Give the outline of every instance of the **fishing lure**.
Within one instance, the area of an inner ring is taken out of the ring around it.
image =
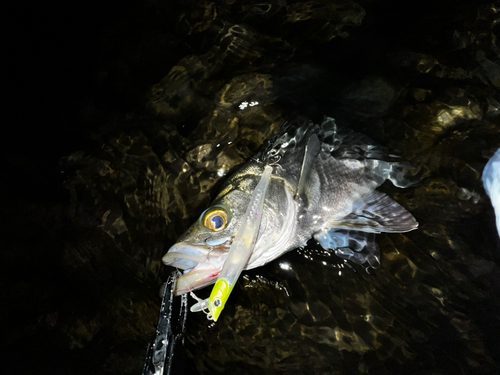
[[[262,177],[253,193],[241,225],[236,234],[230,248],[229,253],[215,284],[210,296],[207,300],[200,301],[191,308],[191,311],[197,311],[204,310],[207,306],[209,311],[207,317],[211,320],[217,321],[236,283],[239,276],[246,265],[251,255],[254,248],[262,219],[263,208],[267,190],[270,182],[273,168],[269,165],[265,167]]]

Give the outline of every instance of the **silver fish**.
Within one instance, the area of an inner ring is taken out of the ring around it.
[[[288,125],[260,152],[226,181],[212,204],[169,250],[163,258],[163,263],[186,271],[177,283],[176,294],[179,295],[214,283],[220,272],[254,190],[266,165],[275,165],[266,197],[262,220],[254,250],[245,268],[251,269],[264,265],[289,251],[305,245],[310,238],[315,238],[325,250],[333,250],[337,256],[368,267],[380,266],[380,252],[375,240],[375,234],[383,232],[396,233],[411,231],[417,228],[418,224],[412,215],[391,198],[375,189],[388,179],[397,187],[407,187],[412,183],[407,178],[407,165],[365,136],[355,132],[339,128],[331,118],[327,118],[321,125],[313,125],[303,120]]]

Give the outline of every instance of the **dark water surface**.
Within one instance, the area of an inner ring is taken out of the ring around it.
[[[381,234],[377,240],[383,254],[381,268],[369,271],[327,254],[313,241],[265,266],[243,274],[217,324],[210,323],[202,313],[188,315],[184,348],[177,355],[177,373],[276,374],[500,374],[500,244],[492,207],[479,179],[485,164],[500,145],[500,48],[498,40],[500,7],[492,1],[312,1],[151,1],[37,5],[20,5],[7,11],[7,99],[2,205],[1,300],[0,319],[6,374],[140,374],[148,340],[153,338],[159,310],[159,287],[172,270],[161,264],[161,256],[208,205],[226,175],[246,161],[283,122],[302,116],[317,122],[327,115],[397,151],[419,171],[420,181],[415,187],[401,190],[385,184],[381,189],[410,210],[421,226],[408,234]],[[207,298],[209,289],[198,294]]]

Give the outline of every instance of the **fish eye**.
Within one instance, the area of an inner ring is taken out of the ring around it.
[[[226,211],[218,207],[212,210],[208,210],[204,215],[203,223],[205,227],[217,232],[222,230],[226,227],[228,219],[228,215]]]

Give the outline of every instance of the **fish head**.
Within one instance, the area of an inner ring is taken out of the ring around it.
[[[260,176],[254,175],[250,177],[241,179],[239,183],[228,183],[227,188],[223,190],[208,209],[203,212],[199,218],[179,239],[177,243],[172,246],[163,258],[164,264],[184,270],[184,274],[177,280],[175,295],[180,295],[215,283],[227,258],[232,243],[242,223],[253,192]],[[291,191],[285,187],[283,180],[272,178],[264,204],[261,221],[254,249],[245,268],[250,269],[261,266],[277,258],[290,249],[289,243],[295,232],[296,214],[296,209]]]
[[[183,274],[177,281],[175,294],[180,295],[206,286],[215,282],[227,257],[230,247],[243,219],[244,214],[250,200],[251,196],[239,190],[233,190],[215,200],[211,206],[202,213],[198,219],[179,239],[168,251],[162,259],[164,264],[183,270]]]

